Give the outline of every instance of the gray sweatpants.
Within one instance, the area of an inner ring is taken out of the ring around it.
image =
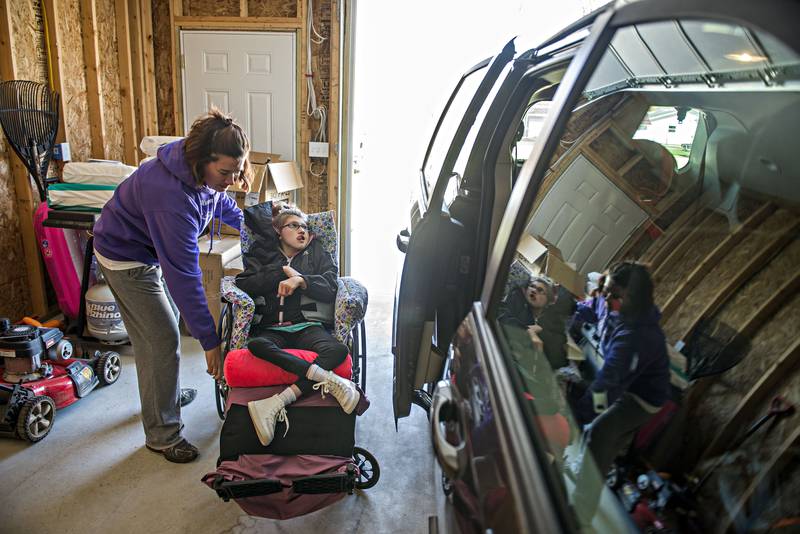
[[[167,289],[159,266],[146,266],[125,270],[110,270],[100,266],[119,308],[134,351],[141,406],[141,412],[146,445],[154,449],[163,450],[180,442],[182,428],[179,399],[180,391],[179,379],[180,335],[178,324],[179,313]]]
[[[579,470],[576,477],[576,487],[572,501],[579,518],[584,526],[590,524],[596,510],[602,489],[605,485],[606,476],[617,455],[623,452],[631,442],[638,429],[648,421],[654,414],[647,412],[630,393],[625,393],[594,420],[584,432],[582,441],[583,455]]]

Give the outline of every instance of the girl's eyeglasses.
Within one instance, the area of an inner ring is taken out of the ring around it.
[[[305,231],[308,231],[308,227],[306,224],[302,223],[291,222],[284,225],[280,228],[289,228],[293,231],[296,231],[301,228]]]

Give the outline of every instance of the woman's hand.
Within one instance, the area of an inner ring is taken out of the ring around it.
[[[207,373],[215,378],[215,380],[221,380],[223,374],[222,370],[221,353],[220,346],[215,347],[215,348],[205,351],[205,353],[207,364]]]
[[[278,286],[278,297],[284,297],[292,295],[298,287],[302,288],[306,287],[305,281],[302,276],[293,276],[287,279],[280,282]]]
[[[273,201],[272,208],[272,213],[273,217],[277,216],[280,211],[289,205],[286,202],[282,201]]]

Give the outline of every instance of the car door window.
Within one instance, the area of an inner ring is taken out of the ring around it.
[[[422,170],[424,195],[426,199],[432,194],[435,184],[443,165],[448,151],[457,129],[467,109],[477,90],[489,64],[489,60],[484,60],[468,71],[458,83],[447,105],[430,141],[428,151],[424,160]]]
[[[488,310],[532,440],[540,446],[542,463],[550,468],[552,493],[568,502],[579,524],[588,531],[621,532],[631,525],[617,514],[621,504],[643,531],[653,528],[706,531],[736,524],[774,524],[797,499],[796,466],[787,474],[781,471],[800,441],[797,426],[782,419],[800,399],[800,371],[785,372],[787,360],[798,362],[797,322],[800,318],[800,189],[795,185],[800,169],[795,140],[800,137],[800,57],[765,32],[711,21],[671,21],[639,25],[614,40],[568,120],[529,210],[516,216],[521,238],[512,243],[514,258],[501,275],[503,298]],[[680,82],[653,75],[654,57],[664,70],[681,64]],[[774,420],[770,427],[746,436],[744,431],[769,412]],[[703,498],[703,509],[688,503],[674,504],[679,491]],[[753,62],[772,69],[782,81],[776,84],[761,77]],[[780,52],[780,65],[773,63],[763,43]],[[681,35],[680,47],[665,45],[672,35]],[[649,61],[629,59],[650,49]],[[529,131],[524,123],[517,147]],[[708,84],[709,76],[725,84]]]

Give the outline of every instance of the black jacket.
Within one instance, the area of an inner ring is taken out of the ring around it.
[[[255,300],[262,296],[265,302],[263,306],[257,306],[257,312],[263,316],[258,326],[277,324],[280,301],[277,295],[279,282],[288,279],[282,268],[288,264],[302,275],[307,286],[306,290],[300,289],[284,299],[283,320],[294,323],[306,321],[301,308],[301,294],[320,302],[331,303],[335,300],[337,289],[338,268],[331,254],[325,250],[318,241],[312,240],[306,249],[294,256],[289,264],[280,249],[280,242],[272,224],[272,205],[270,201],[244,209],[244,222],[251,235],[250,248],[243,254],[245,269],[236,279],[236,285]]]
[[[566,317],[561,311],[558,304],[546,307],[536,321],[534,317],[532,308],[528,303],[521,288],[514,288],[501,304],[498,314],[498,321],[524,329],[534,324],[541,326],[542,330],[538,335],[542,341],[544,352],[550,364],[554,370],[567,365],[566,348]]]

